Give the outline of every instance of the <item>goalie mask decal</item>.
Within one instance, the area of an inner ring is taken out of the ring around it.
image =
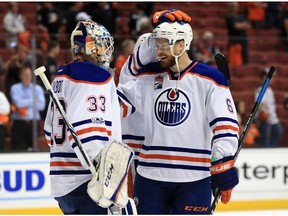
[[[157,98],[156,99],[154,107],[154,111],[156,118],[158,121],[160,123],[167,126],[176,126],[181,124],[186,120],[190,113],[191,108],[191,104],[188,97],[187,96],[183,91],[179,89],[176,92],[175,89],[170,88],[161,92]]]

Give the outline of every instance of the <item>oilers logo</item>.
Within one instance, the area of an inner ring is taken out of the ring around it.
[[[154,107],[154,112],[157,119],[161,124],[168,126],[176,126],[183,123],[187,118],[190,114],[191,106],[189,99],[185,93],[182,90],[178,89],[169,88],[161,92],[157,98],[156,99]]]

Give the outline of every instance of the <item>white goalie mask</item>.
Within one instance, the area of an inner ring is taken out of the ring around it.
[[[81,53],[86,55],[94,59],[95,63],[101,67],[108,69],[110,64],[110,59],[112,54],[114,50],[114,41],[108,30],[102,25],[89,19],[87,20],[78,22],[70,37],[72,53],[75,55]]]
[[[153,31],[152,34],[153,39],[162,38],[168,39],[169,46],[171,47],[177,42],[175,41],[184,40],[185,44],[185,49],[188,50],[190,49],[190,45],[193,39],[193,34],[191,26],[187,23],[181,22],[171,22],[173,23],[168,22],[164,22],[156,27]]]

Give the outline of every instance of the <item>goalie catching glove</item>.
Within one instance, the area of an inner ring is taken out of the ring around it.
[[[118,205],[123,208],[127,205],[128,201],[127,180],[127,176],[129,167],[132,160],[134,156],[133,150],[128,146],[124,144],[112,140],[105,146],[100,154],[100,158],[97,165],[96,170],[97,175],[93,176],[92,180],[88,184],[87,191],[92,200],[93,200],[100,206],[104,208],[108,208],[112,204]]]
[[[219,160],[212,162],[212,166],[210,167],[212,186],[213,191],[214,191],[218,188],[220,190],[221,194],[221,202],[225,204],[229,202],[231,198],[231,194],[233,189],[239,182],[238,176],[236,170],[234,166],[234,157],[232,156],[228,156],[230,157],[225,157]]]
[[[170,10],[165,10],[157,12],[155,12],[152,18],[152,25],[154,28],[158,26],[160,24],[164,22],[171,22],[178,21],[189,22],[191,21],[191,17],[182,11],[177,9],[172,9]]]

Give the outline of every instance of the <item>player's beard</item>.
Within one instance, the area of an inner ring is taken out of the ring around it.
[[[170,56],[166,56],[166,58],[162,60],[160,60],[160,63],[163,68],[169,68],[175,65],[176,64],[175,57],[171,55]]]

